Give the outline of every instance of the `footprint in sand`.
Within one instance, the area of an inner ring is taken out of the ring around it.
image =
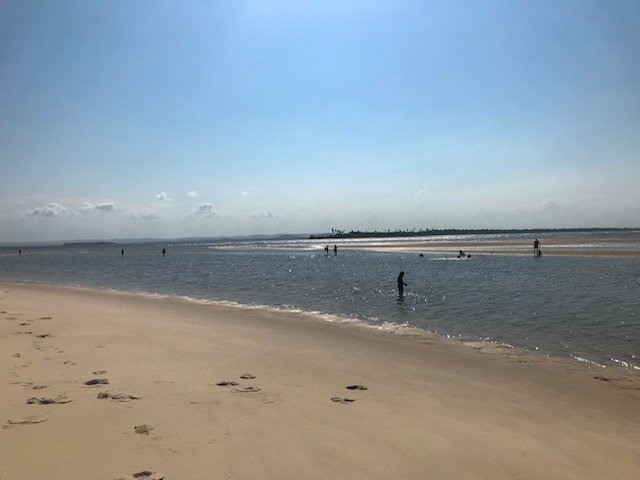
[[[350,385],[346,387],[346,389],[353,390],[368,390],[368,388],[362,385],[357,385],[357,384],[355,385]]]
[[[50,316],[43,316],[38,318],[40,319],[38,320],[50,320],[53,318]]]
[[[84,384],[88,386],[103,385],[108,384],[110,383],[108,379],[104,378],[99,378],[95,379],[91,379],[84,382]]]
[[[165,476],[161,474],[155,473],[148,471],[141,471],[143,472],[139,472],[132,474],[133,479],[154,480],[164,480]]]
[[[35,336],[38,338],[45,338],[52,337],[52,335],[47,333],[43,334],[39,334]]]
[[[40,390],[48,388],[48,385],[35,385],[31,388],[34,390]]]
[[[215,384],[218,386],[237,386],[238,384],[237,382],[231,381],[222,381]]]
[[[212,400],[214,401],[207,401],[203,402],[199,401],[190,401],[189,403],[192,405],[219,405],[221,401],[217,400]]]
[[[57,404],[64,404],[69,403],[74,400],[63,395],[59,395],[55,398],[45,397],[33,397],[28,399],[26,403],[29,404],[38,404],[42,405]]]
[[[38,416],[32,415],[30,416],[23,417],[19,419],[9,419],[2,428],[9,428],[16,425],[29,425],[36,424],[44,422],[49,419],[43,416]]]
[[[242,379],[255,379],[256,377],[250,374],[246,373],[242,375],[239,377]]]
[[[143,425],[134,426],[134,429],[135,433],[143,435],[148,435],[154,428],[153,426],[145,424],[141,424]]]
[[[145,471],[138,472],[131,475],[135,478],[147,478],[154,474],[153,473],[153,472],[145,470]]]
[[[12,356],[15,358],[20,358],[21,356],[21,354],[20,353],[16,353]]]
[[[342,397],[332,397],[331,400],[332,402],[337,403],[341,403],[345,404],[347,403],[351,403],[355,401],[355,399],[346,398]]]
[[[74,366],[78,364],[77,363],[72,361],[64,361],[66,362],[62,362],[66,365],[70,365]]]
[[[139,472],[134,473],[125,477],[120,477],[115,480],[129,480],[133,479],[150,480],[164,480],[165,476],[161,474],[155,473],[149,470],[144,470]]]
[[[27,387],[27,388],[32,386],[33,384],[33,382],[13,382],[10,384],[15,385],[19,385],[23,387]]]
[[[97,396],[98,399],[109,399],[114,401],[123,402],[127,402],[131,400],[137,400],[143,398],[140,396],[128,394],[120,393],[100,392]]]
[[[262,390],[260,388],[251,386],[246,386],[248,387],[234,388],[233,392],[244,393],[254,393],[259,392]]]
[[[96,371],[93,371],[92,374],[97,375],[102,375],[107,373],[107,371],[105,370],[100,370]]]

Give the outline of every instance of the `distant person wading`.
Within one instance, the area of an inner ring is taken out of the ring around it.
[[[401,271],[397,279],[398,292],[399,294],[398,298],[403,298],[404,285],[405,286],[407,286],[403,279],[404,275],[404,271]]]

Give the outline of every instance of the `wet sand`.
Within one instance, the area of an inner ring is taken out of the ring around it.
[[[437,238],[428,240],[411,242],[401,240],[396,242],[385,241],[377,242],[373,240],[365,242],[352,241],[347,244],[340,245],[344,248],[349,248],[387,252],[430,253],[435,254],[457,254],[461,250],[468,254],[488,255],[492,254],[509,255],[533,255],[533,240],[503,240],[479,242],[459,241],[441,241]],[[547,239],[541,238],[540,248],[544,255],[585,256],[640,257],[640,236],[629,236],[627,237],[607,237],[597,238],[591,237],[587,239],[579,237],[571,238],[559,238]]]
[[[138,478],[164,479],[390,479],[625,479],[640,478],[640,382],[638,375],[621,370],[599,369],[560,359],[538,357],[515,350],[479,344],[475,349],[416,331],[400,335],[342,323],[327,323],[301,315],[206,305],[178,299],[155,298],[90,290],[0,283],[0,378],[4,379],[0,396],[0,479]]]

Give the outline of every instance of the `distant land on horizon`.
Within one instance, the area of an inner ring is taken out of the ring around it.
[[[88,246],[109,245],[115,245],[115,242],[107,241],[79,241],[77,242],[66,242],[61,245],[64,246]]]
[[[241,235],[234,236],[226,235],[222,236],[200,237],[160,238],[147,237],[141,238],[114,238],[103,240],[99,239],[79,240],[41,241],[17,242],[0,242],[0,248],[39,247],[64,246],[88,246],[111,245],[124,245],[154,243],[189,242],[200,243],[198,242],[245,240],[256,239],[299,239],[308,237],[310,233],[298,233],[294,234],[275,234],[271,235],[265,234]]]
[[[640,231],[640,227],[614,227],[610,228],[596,227],[592,228],[547,228],[525,229],[436,229],[416,230],[354,231],[335,230],[332,232],[308,234],[310,233],[278,234],[230,235],[210,237],[151,238],[144,238],[93,240],[34,241],[21,243],[13,242],[0,242],[0,248],[13,248],[65,246],[93,246],[126,245],[152,243],[190,242],[199,243],[217,241],[268,240],[301,239],[319,240],[324,239],[341,239],[405,237],[457,235],[503,234],[519,234],[589,232],[621,232]]]
[[[501,234],[540,233],[556,233],[589,232],[634,231],[640,228],[631,227],[603,228],[600,227],[596,228],[551,228],[529,229],[431,229],[421,230],[367,231],[353,231],[345,232],[341,230],[335,230],[331,233],[310,235],[308,239],[342,239],[349,238],[402,237],[429,236],[460,235]]]

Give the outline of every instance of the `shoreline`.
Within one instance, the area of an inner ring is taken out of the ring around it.
[[[246,304],[230,300],[211,300],[182,295],[163,294],[159,293],[127,291],[110,288],[102,288],[28,281],[17,281],[9,282],[0,280],[0,289],[4,286],[27,287],[31,286],[74,291],[81,293],[101,293],[143,298],[205,306],[231,312],[260,312],[297,318],[304,321],[346,325],[378,333],[409,337],[425,337],[464,348],[476,350],[488,355],[498,354],[536,359],[548,359],[556,363],[565,362],[570,366],[580,365],[600,371],[607,369],[637,379],[640,385],[640,367],[617,360],[610,364],[602,364],[595,360],[571,354],[561,355],[543,350],[535,350],[498,340],[477,338],[465,339],[453,334],[435,332],[417,326],[401,325],[385,321],[380,324],[369,323],[359,318],[297,308],[258,304]]]
[[[0,370],[7,382],[0,394],[0,478],[134,478],[133,474],[154,471],[145,478],[237,478],[436,478],[633,478],[640,475],[640,448],[638,444],[640,383],[618,378],[612,372],[550,358],[483,352],[428,335],[398,335],[341,323],[314,321],[294,313],[243,310],[195,303],[177,298],[156,298],[96,290],[0,282],[0,341],[4,355]],[[29,405],[25,400],[40,396],[73,400],[63,404]],[[84,381],[106,377],[111,384],[89,388]],[[96,397],[100,393],[133,396],[126,401]],[[367,390],[346,390],[349,384],[365,385]],[[149,426],[148,434],[134,432],[134,426]],[[215,385],[222,380],[238,383],[229,387]],[[15,424],[24,419],[32,424]]]
[[[525,256],[533,255],[534,234],[530,238],[488,239],[473,241],[469,239],[453,239],[449,236],[405,237],[370,237],[363,239],[356,238],[340,239],[317,239],[301,238],[294,240],[275,240],[268,245],[261,245],[259,240],[248,247],[243,239],[239,243],[229,242],[196,244],[224,251],[320,251],[328,244],[336,245],[341,249],[383,252],[409,253],[448,254],[456,255],[459,250],[478,255],[502,255]],[[588,234],[587,236],[553,236],[539,235],[541,249],[544,256],[597,257],[640,257],[640,232],[633,231],[626,235],[616,235],[612,236]],[[58,245],[23,247],[24,256],[38,255],[43,251],[62,248]],[[114,252],[118,252],[121,245],[135,248],[146,245],[159,245],[167,242],[160,241],[106,245],[114,248]],[[19,247],[0,247],[0,258],[16,256],[15,250]],[[87,247],[104,247],[104,244],[92,244]],[[299,242],[298,246],[287,245],[290,241]],[[75,248],[68,246],[64,248]]]

